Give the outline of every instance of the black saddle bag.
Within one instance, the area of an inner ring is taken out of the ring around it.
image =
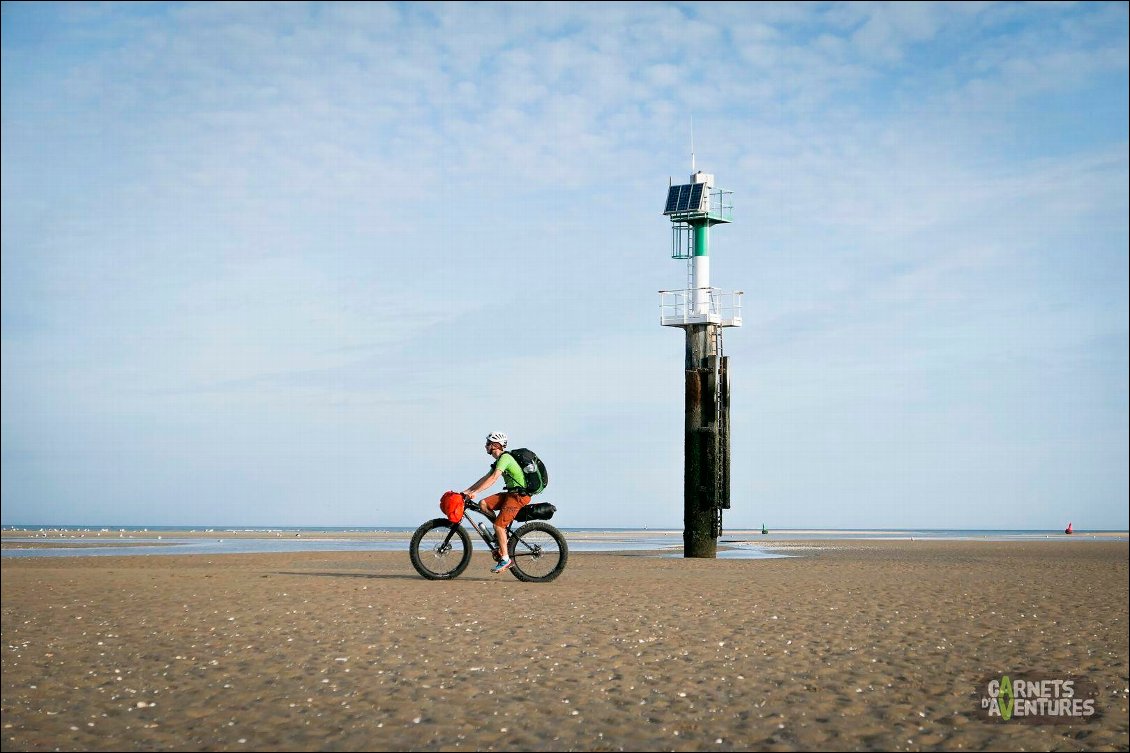
[[[522,507],[516,515],[515,520],[519,522],[525,522],[535,520],[550,520],[556,511],[556,507],[550,503],[531,503]]]

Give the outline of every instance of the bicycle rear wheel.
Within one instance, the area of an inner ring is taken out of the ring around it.
[[[472,552],[472,544],[468,533],[461,525],[452,523],[447,518],[437,518],[423,524],[414,533],[410,543],[409,551],[412,564],[418,573],[428,579],[434,580],[453,579],[462,573],[470,563]]]
[[[550,524],[540,521],[533,521],[522,526],[512,533],[508,542],[509,553],[513,564],[510,569],[516,578],[525,582],[547,582],[556,578],[565,568],[568,557],[568,546],[561,532]]]

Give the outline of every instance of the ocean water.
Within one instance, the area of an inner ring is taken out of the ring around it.
[[[339,551],[406,551],[414,527],[297,527],[279,528],[257,527],[117,527],[4,526],[2,557],[61,557],[234,554]],[[1049,540],[1095,541],[1128,540],[1126,531],[1086,531],[1067,536],[1061,531],[1029,530],[873,529],[869,530],[791,529],[762,534],[759,530],[725,531],[719,540],[718,558],[758,559],[791,556],[785,544],[798,541],[885,540],[1026,541]],[[662,556],[682,557],[682,531],[637,529],[562,529],[573,552],[653,551]],[[14,548],[8,544],[46,541],[65,543],[69,545],[38,548]],[[175,535],[189,530],[196,534],[193,538],[179,538]],[[365,536],[376,532],[388,537],[376,540]],[[475,548],[486,548],[473,536]]]
[[[175,535],[189,529],[182,527],[115,528],[111,529],[46,527],[39,529],[6,527],[2,557],[116,556],[309,552],[356,551],[407,551],[414,528],[385,527],[381,528],[207,528],[195,529],[193,538],[179,538]],[[681,532],[657,533],[640,530],[592,530],[562,529],[571,552],[682,550]],[[31,549],[10,548],[8,543],[53,542],[55,546]],[[742,547],[749,550],[749,557],[783,556]],[[486,551],[486,546],[472,533],[473,547]],[[375,539],[365,536],[374,533],[386,534],[387,538]],[[163,531],[169,531],[158,541],[152,536]],[[29,536],[13,536],[17,532],[27,532]],[[118,536],[107,540],[107,533]]]

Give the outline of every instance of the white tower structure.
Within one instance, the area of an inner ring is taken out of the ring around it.
[[[684,501],[684,557],[715,558],[718,539],[722,531],[722,510],[730,508],[729,389],[729,360],[722,352],[722,332],[724,327],[741,327],[741,291],[725,293],[711,286],[710,231],[713,226],[732,222],[731,192],[715,188],[714,175],[694,170],[692,157],[692,173],[688,184],[670,185],[664,212],[672,222],[672,258],[687,260],[687,286],[681,290],[660,291],[660,325],[684,328],[686,335],[685,374]]]

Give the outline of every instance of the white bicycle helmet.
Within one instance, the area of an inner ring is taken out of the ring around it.
[[[501,445],[505,448],[508,443],[508,438],[506,434],[501,432],[492,432],[486,436],[486,441],[490,443],[497,443]]]

